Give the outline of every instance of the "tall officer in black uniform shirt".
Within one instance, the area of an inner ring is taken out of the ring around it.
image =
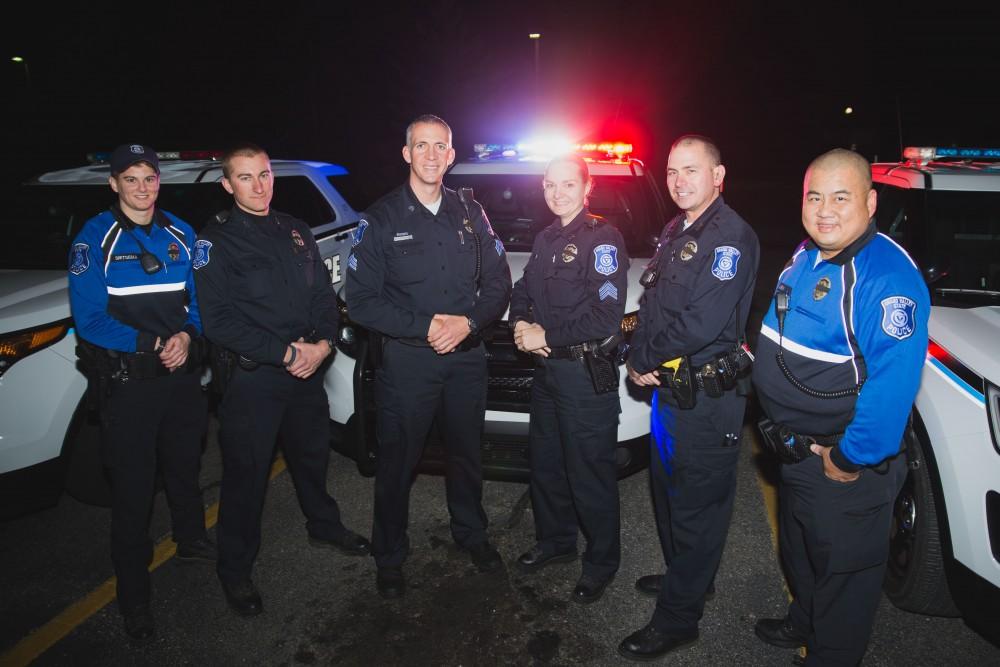
[[[625,306],[629,261],[621,232],[591,215],[585,204],[594,185],[586,162],[578,156],[555,158],[544,171],[543,186],[545,201],[558,219],[537,236],[523,277],[514,285],[509,318],[514,325],[515,340],[520,350],[538,355],[538,365],[533,376],[529,437],[532,503],[535,517],[536,545],[517,559],[521,570],[530,573],[551,563],[576,559],[578,533],[581,528],[587,541],[581,576],[570,597],[574,602],[589,603],[599,599],[620,563],[620,524],[615,452],[620,399],[617,389],[597,393],[584,358],[595,345],[619,333]],[[617,344],[607,353],[617,355]]]
[[[150,609],[150,580],[148,568],[153,552],[148,530],[158,458],[171,511],[178,559],[214,562],[215,549],[206,536],[203,505],[198,480],[207,413],[200,381],[201,323],[192,270],[193,229],[183,221],[155,207],[160,185],[158,157],[151,148],[136,144],[119,146],[111,155],[109,184],[119,198],[115,205],[88,221],[72,245],[69,272],[70,303],[80,342],[81,365],[101,403],[104,455],[112,481],[111,551],[117,580],[117,597],[128,635],[141,641],[153,637],[154,625]]]
[[[495,237],[480,205],[474,201],[462,202],[456,192],[442,187],[443,176],[455,157],[450,127],[437,116],[427,115],[415,119],[407,129],[403,157],[410,166],[408,182],[383,197],[367,211],[357,230],[347,277],[347,303],[352,320],[385,336],[381,367],[376,372],[377,435],[379,448],[375,485],[373,550],[378,568],[377,589],[382,598],[400,597],[406,589],[402,566],[408,552],[407,528],[410,485],[433,419],[437,414],[448,453],[446,488],[452,535],[459,547],[468,550],[480,571],[491,571],[503,565],[499,555],[486,539],[487,517],[482,507],[481,434],[485,414],[487,369],[484,347],[475,335],[503,314],[510,296],[511,280],[502,242]]]
[[[224,224],[207,224],[196,244],[194,265],[207,337],[237,358],[219,410],[224,470],[220,495],[218,574],[230,606],[242,616],[261,614],[262,601],[251,580],[252,566],[260,545],[260,516],[276,439],[280,436],[312,546],[335,548],[349,555],[368,555],[369,542],[344,527],[336,501],[325,489],[329,457],[329,409],[323,379],[327,359],[333,352],[338,320],[336,298],[309,227],[304,222],[272,209],[273,180],[269,157],[261,148],[249,144],[230,150],[223,158],[223,185],[236,201]]]
[[[630,378],[639,386],[655,386],[651,429],[651,484],[661,545],[668,570],[660,582],[656,609],[650,623],[621,642],[618,652],[630,659],[649,660],[695,640],[705,599],[719,565],[732,512],[745,398],[736,387],[713,396],[699,388],[692,407],[684,409],[667,385],[664,363],[687,356],[694,371],[709,363],[715,368],[721,355],[733,355],[743,335],[750,308],[758,264],[759,242],[751,227],[724,202],[720,194],[725,173],[718,148],[708,137],[686,134],[674,142],[668,158],[666,187],[681,213],[667,224],[652,263],[658,275],[654,286],[648,286],[640,305],[639,320],[628,362]],[[710,369],[694,378],[700,387],[714,384]]]

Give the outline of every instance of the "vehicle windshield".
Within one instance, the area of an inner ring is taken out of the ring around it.
[[[475,199],[483,205],[494,229],[508,251],[530,252],[536,235],[554,221],[555,217],[548,208],[543,198],[540,175],[520,174],[449,174],[445,184],[452,188],[473,187]],[[630,255],[634,257],[650,257],[664,222],[656,197],[648,180],[641,177],[619,176],[597,176],[590,200],[590,211],[618,229],[624,237]]]
[[[940,278],[931,282],[931,288],[936,294],[949,300],[979,305],[1000,303],[1000,192],[967,192],[932,190],[927,193],[926,210],[930,239],[929,254],[932,266],[940,272]]]

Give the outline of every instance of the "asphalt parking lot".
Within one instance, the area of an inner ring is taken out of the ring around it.
[[[164,539],[157,553],[165,560],[153,572],[156,639],[136,647],[124,635],[114,597],[108,545],[108,510],[84,505],[66,496],[57,507],[0,525],[0,664],[77,665],[154,664],[158,665],[223,664],[456,665],[623,664],[614,650],[619,640],[648,621],[655,601],[638,596],[632,587],[636,577],[662,569],[645,471],[621,481],[623,564],[603,599],[590,607],[570,603],[567,597],[579,572],[579,562],[554,566],[528,577],[509,567],[495,575],[480,575],[450,540],[442,477],[420,476],[414,485],[411,512],[412,555],[405,566],[411,588],[401,601],[382,601],[374,592],[375,563],[309,547],[291,481],[279,462],[270,487],[263,518],[264,540],[254,577],[264,599],[265,614],[247,621],[229,612],[211,566],[181,565],[170,557],[169,523],[162,494],[158,495],[151,534]],[[795,653],[761,644],[751,631],[756,618],[783,614],[787,597],[775,552],[767,505],[774,500],[766,463],[754,454],[753,434],[747,426],[738,482],[738,498],[726,550],[717,579],[718,595],[707,604],[698,643],[669,658],[671,664],[789,665]],[[883,600],[865,665],[1000,665],[1000,651],[955,619],[929,618],[901,612]],[[511,511],[527,486],[489,481],[483,499],[491,521],[490,534],[508,563],[532,543],[533,530],[530,510],[511,524]],[[373,481],[358,475],[354,463],[334,453],[328,481],[341,505],[348,525],[365,533],[370,529]],[[213,522],[220,466],[212,429],[202,477],[209,520]]]

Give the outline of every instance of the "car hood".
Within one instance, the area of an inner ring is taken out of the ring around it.
[[[1000,357],[996,354],[997,341],[1000,337],[1000,306],[987,306],[975,308],[954,308],[937,306],[932,309],[929,322],[929,334],[931,339],[946,350],[951,355],[977,375],[984,377],[994,384],[1000,384]]]
[[[41,325],[70,317],[67,273],[63,270],[0,270],[0,332],[15,331]]]

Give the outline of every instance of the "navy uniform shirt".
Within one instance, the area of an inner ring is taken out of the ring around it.
[[[522,320],[539,324],[545,329],[548,346],[565,346],[603,338],[619,332],[625,307],[629,260],[621,233],[613,227],[600,221],[585,209],[563,228],[559,219],[537,235],[524,275],[514,286],[511,300],[510,323]]]
[[[752,380],[767,416],[799,433],[814,435],[845,434],[830,453],[839,468],[849,471],[876,464],[899,452],[903,430],[917,391],[928,344],[929,293],[923,279],[909,255],[886,235],[879,234],[873,222],[860,238],[829,260],[823,260],[811,240],[801,244],[778,278],[778,289],[790,292],[789,307],[780,333],[773,299],[763,320]],[[830,392],[854,388],[863,380],[860,393],[836,398],[818,398],[806,394],[790,383],[775,360],[780,341],[784,360],[794,376],[811,389]]]
[[[234,205],[225,224],[211,223],[205,226],[195,246],[194,266],[206,335],[212,342],[258,363],[281,365],[289,344],[302,337],[312,341],[336,338],[338,319],[336,297],[317,245],[307,224],[288,215],[273,210],[266,216],[251,215]]]
[[[649,373],[663,363],[688,354],[694,366],[699,366],[733,349],[749,315],[759,259],[759,242],[753,229],[719,196],[687,230],[683,229],[683,213],[669,222],[661,237],[656,258],[659,275],[657,283],[646,290],[640,302],[639,324],[633,338],[628,362],[637,373]]]
[[[442,201],[436,215],[419,202],[407,183],[378,200],[364,215],[356,231],[347,274],[346,295],[350,320],[393,338],[426,338],[434,314],[464,315],[471,317],[481,331],[503,314],[510,296],[511,278],[503,245],[493,232],[481,206],[475,201],[469,202],[470,219],[454,190],[442,188]],[[477,293],[475,237],[478,233],[481,252],[480,286]]]
[[[141,226],[134,223],[119,211],[106,211],[89,220],[74,240],[69,256],[69,294],[75,326],[81,338],[100,347],[121,352],[153,352],[158,336],[163,342],[183,329],[193,338],[201,334],[201,322],[192,271],[192,247],[195,237],[192,227],[171,214],[156,209],[151,225]],[[139,262],[143,247],[157,258],[164,267],[158,272],[147,275]]]

